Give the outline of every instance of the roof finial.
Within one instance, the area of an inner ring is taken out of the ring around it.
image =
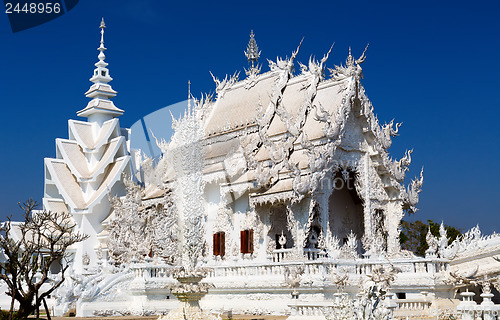
[[[354,60],[351,53],[351,48],[349,45],[349,52],[348,57],[346,62],[346,66],[348,67],[350,66],[354,66]]]
[[[246,57],[247,57],[249,64],[251,64],[251,68],[254,68],[257,62],[261,52],[259,50],[257,44],[255,40],[255,36],[253,32],[253,30],[251,30],[249,43],[248,44],[246,51],[244,52]]]
[[[95,64],[96,68],[93,76],[90,80],[95,83],[109,83],[112,79],[109,74],[109,70],[106,68],[109,64],[104,61],[106,57],[104,53],[107,49],[104,45],[104,30],[106,27],[103,17],[100,24],[101,34],[100,45],[97,50],[100,52],[98,56],[99,61]]]
[[[107,49],[104,46],[104,30],[106,27],[104,20],[104,18],[102,18],[101,23],[99,28],[101,29],[101,35],[100,46],[98,49],[100,52],[99,57],[98,55],[99,60],[103,61],[106,58],[103,52]]]
[[[192,113],[191,112],[191,83],[189,79],[188,81],[188,114]]]
[[[89,80],[94,83],[85,94],[87,97],[92,99],[84,109],[77,112],[78,116],[88,117],[90,122],[90,120],[94,114],[104,114],[110,117],[115,117],[123,114],[123,110],[116,107],[110,99],[115,96],[117,92],[107,83],[113,80],[110,75],[107,67],[108,63],[104,61],[105,57],[104,51],[108,50],[104,47],[104,30],[106,26],[103,18],[99,26],[101,35],[100,46],[96,49],[99,51],[98,60],[99,60],[95,65],[93,75]]]

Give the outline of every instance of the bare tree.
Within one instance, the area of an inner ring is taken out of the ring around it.
[[[39,204],[31,199],[19,205],[24,212],[24,222],[12,222],[10,217],[0,225],[0,247],[8,260],[0,265],[0,277],[8,286],[7,295],[12,297],[10,317],[12,316],[15,299],[20,305],[16,316],[21,319],[25,318],[36,310],[38,315],[39,308],[43,301],[46,308],[45,298],[61,285],[65,279],[64,273],[69,265],[63,261],[67,258],[66,249],[72,245],[88,238],[88,236],[80,234],[74,231],[76,225],[71,218],[70,214],[66,212],[34,211]],[[50,271],[52,267],[60,264],[61,270],[57,276],[51,275]]]

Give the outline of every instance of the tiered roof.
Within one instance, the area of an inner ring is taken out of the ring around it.
[[[85,95],[92,99],[85,108],[77,113],[79,116],[88,117],[88,122],[69,120],[69,139],[56,139],[56,159],[45,158],[46,176],[46,195],[43,204],[50,210],[61,211],[64,203],[69,207],[71,212],[92,212],[93,208],[106,196],[117,182],[121,180],[122,175],[130,160],[126,144],[126,138],[122,133],[117,117],[123,114],[123,110],[117,108],[110,99],[117,94],[108,83],[112,80],[109,74],[108,65],[105,61],[104,33],[105,25],[103,20],[100,25],[101,33],[101,40],[99,48],[99,61],[95,64],[96,68],[90,81],[93,83]],[[110,213],[104,210],[98,214],[104,218]]]

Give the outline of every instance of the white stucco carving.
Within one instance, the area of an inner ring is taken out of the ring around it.
[[[477,227],[449,245],[443,225],[438,239],[429,234],[429,252],[425,258],[401,250],[399,245],[400,223],[405,213],[415,213],[423,184],[423,171],[406,186],[404,182],[411,163],[412,148],[396,161],[388,151],[402,124],[392,121],[381,126],[362,84],[362,64],[366,59],[366,49],[358,59],[353,58],[350,49],[344,65],[326,68],[332,48],[318,61],[311,57],[306,65],[297,61],[302,41],[289,58],[269,62],[269,71],[261,74],[260,54],[253,35],[246,52],[250,66],[241,82],[237,72],[220,80],[214,76],[216,98],[206,95],[198,101],[189,96],[188,109],[182,117],[173,121],[174,134],[170,140],[154,137],[163,155],[157,159],[142,159],[137,171],[124,176],[131,153],[124,143],[127,139],[115,118],[120,112],[110,103],[111,89],[102,49],[97,67],[105,76],[96,75],[88,96],[95,99],[79,113],[89,117],[89,123],[70,122],[70,142],[57,144],[61,157],[46,160],[47,171],[45,204],[54,209],[56,204],[73,211],[75,219],[91,219],[95,241],[76,250],[82,253],[71,279],[57,293],[60,313],[76,306],[78,315],[169,314],[165,320],[185,315],[208,318],[230,310],[235,313],[289,315],[293,319],[389,319],[396,305],[404,313],[405,299],[391,300],[389,291],[414,299],[422,309],[428,310],[427,302],[454,298],[454,290],[465,284],[457,281],[473,273],[478,277],[488,276],[493,286],[499,273],[496,257],[500,257],[500,238],[496,235],[485,237]],[[70,149],[76,146],[92,159],[85,167],[74,156]],[[59,165],[66,168],[77,184],[57,178],[55,168]],[[84,196],[83,208],[63,191],[69,186]],[[108,106],[107,119],[97,111],[97,105]],[[471,265],[478,256],[484,262],[476,271]],[[110,180],[101,180],[102,172],[112,172]],[[83,260],[84,252],[88,252],[88,266]],[[88,190],[87,185],[96,186],[96,192]],[[294,74],[294,64],[298,65],[298,74]]]

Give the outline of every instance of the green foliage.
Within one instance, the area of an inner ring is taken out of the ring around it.
[[[405,250],[411,251],[420,256],[425,256],[425,252],[428,248],[426,237],[429,227],[431,232],[435,237],[439,238],[440,236],[439,232],[440,224],[436,223],[431,220],[427,220],[427,224],[419,220],[412,222],[402,221],[401,226],[400,240],[401,248]],[[460,230],[451,226],[445,225],[446,234],[448,239],[448,244],[451,244],[457,237],[461,236]]]
[[[0,308],[0,320],[9,320],[9,313],[11,313],[7,310],[1,310]],[[19,320],[28,319],[24,317],[18,317],[20,316],[16,313],[18,312],[14,312],[12,316],[12,320]]]

